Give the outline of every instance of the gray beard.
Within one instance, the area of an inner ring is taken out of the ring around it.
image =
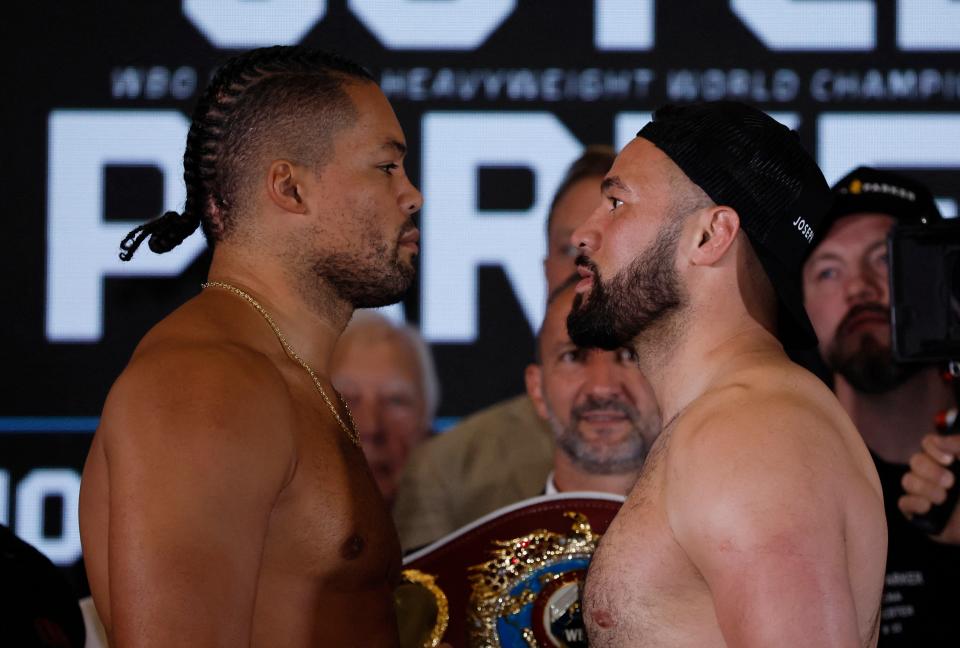
[[[552,409],[548,405],[548,420],[555,437],[557,445],[569,456],[573,463],[589,474],[604,475],[624,473],[638,470],[644,463],[648,450],[643,432],[648,432],[642,427],[649,422],[642,420],[634,413],[628,414],[632,427],[630,436],[621,444],[613,448],[596,448],[584,439],[578,431],[579,415],[571,411],[570,421],[565,425],[559,421]]]

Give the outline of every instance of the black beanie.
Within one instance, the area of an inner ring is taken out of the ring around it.
[[[723,101],[678,106],[668,105],[656,110],[652,120],[637,134],[658,147],[697,185],[717,204],[732,207],[740,217],[740,226],[750,241],[779,298],[778,337],[787,349],[815,348],[817,339],[804,309],[800,279],[803,262],[832,201],[830,190],[818,166],[800,144],[796,134],[760,110],[741,103]]]

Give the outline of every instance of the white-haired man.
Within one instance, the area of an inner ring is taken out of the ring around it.
[[[439,400],[439,386],[434,362],[428,346],[414,329],[405,325],[397,325],[375,312],[361,311],[356,313],[338,343],[332,359],[331,370],[332,382],[350,406],[364,452],[378,487],[389,504],[393,501],[401,473],[412,449],[428,437]]]

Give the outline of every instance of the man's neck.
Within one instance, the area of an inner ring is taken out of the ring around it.
[[[733,363],[738,363],[749,354],[777,352],[782,353],[782,348],[774,336],[753,319],[743,314],[737,314],[724,320],[720,315],[692,312],[685,316],[688,325],[672,327],[673,334],[662,335],[656,330],[648,341],[646,333],[633,342],[641,369],[653,388],[659,404],[664,429],[688,406],[705,393],[719,376],[726,373]]]
[[[954,405],[954,400],[951,387],[943,382],[936,368],[932,367],[921,371],[893,390],[880,394],[865,394],[857,391],[841,376],[835,375],[835,393],[869,448],[883,460],[893,463],[906,464],[912,455],[920,450],[922,436],[935,431],[934,420],[937,413]]]
[[[639,474],[639,469],[625,473],[603,474],[592,474],[579,467],[562,449],[556,448],[555,452],[553,478],[554,484],[558,492],[567,492],[584,491],[603,492],[626,496],[634,485]]]
[[[267,258],[250,259],[228,248],[217,247],[214,252],[207,280],[227,283],[246,292],[256,299],[271,317],[291,347],[318,373],[326,375],[336,342],[352,315],[352,307],[331,294],[306,296],[296,282],[296,278]],[[322,309],[318,304],[326,304]]]

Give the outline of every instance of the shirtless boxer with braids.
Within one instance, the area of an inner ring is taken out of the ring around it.
[[[171,250],[200,225],[214,249],[208,279],[201,293],[156,325],[143,339],[110,392],[85,466],[81,496],[81,534],[91,590],[112,646],[395,647],[398,642],[392,590],[401,568],[397,535],[364,458],[349,413],[327,377],[335,342],[355,309],[397,302],[413,280],[418,231],[411,220],[423,200],[404,172],[405,138],[389,103],[366,71],[345,59],[298,47],[276,47],[245,53],[223,65],[200,98],[187,139],[183,170],[188,194],[182,213],[169,212],[132,232],[122,244],[121,258],[130,258],[144,239],[157,254]]]
[[[584,596],[584,615],[591,647],[626,646],[712,647],[717,646],[868,646],[876,645],[887,533],[879,481],[868,451],[834,396],[817,378],[789,361],[783,346],[813,346],[817,342],[803,309],[799,276],[804,256],[830,201],[829,190],[819,170],[791,132],[758,110],[734,102],[662,108],[619,155],[602,185],[602,203],[572,237],[583,253],[578,262],[583,277],[567,324],[574,343],[611,349],[631,344],[660,404],[664,426],[627,501],[603,538],[589,570]]]

